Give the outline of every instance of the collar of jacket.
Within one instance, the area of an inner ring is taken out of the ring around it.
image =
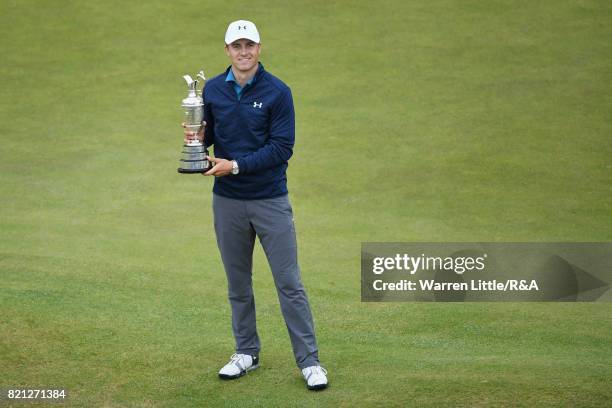
[[[260,62],[258,62],[258,68],[255,74],[251,83],[251,86],[255,85],[256,82],[264,75],[265,71],[263,64]],[[224,78],[228,76],[227,75],[230,69],[231,69],[231,65],[226,69],[225,73]],[[226,82],[229,84],[233,86],[230,82]]]

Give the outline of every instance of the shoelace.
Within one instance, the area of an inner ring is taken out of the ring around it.
[[[307,377],[307,379],[309,379],[313,376],[323,375],[327,375],[327,370],[324,368],[320,366],[313,366],[310,371],[310,373]]]
[[[316,366],[312,369],[315,373],[316,374],[322,374],[327,375],[327,370],[324,368],[320,366]]]
[[[243,354],[239,354],[235,353],[231,356],[230,360],[231,362],[236,363],[240,361],[247,375],[249,372],[246,368],[246,363],[244,360],[245,355]],[[239,367],[238,367],[239,369],[241,368]]]

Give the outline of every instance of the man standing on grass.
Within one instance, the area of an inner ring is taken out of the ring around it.
[[[227,70],[207,82],[204,93],[206,135],[185,131],[186,141],[197,137],[208,146],[214,145],[215,157],[208,158],[215,166],[204,175],[215,176],[213,192],[213,210],[216,235],[228,282],[228,295],[232,311],[232,328],[236,343],[236,352],[219,372],[221,379],[236,379],[259,366],[260,343],[256,328],[255,306],[252,285],[252,260],[255,238],[259,238],[271,268],[281,307],[291,341],[295,358],[309,389],[316,390],[327,388],[327,371],[320,366],[312,316],[306,294],[301,281],[297,255],[297,247],[292,210],[288,197],[286,171],[293,149],[295,134],[294,110],[291,91],[283,82],[265,70],[259,59],[261,46],[259,32],[253,22],[240,20],[229,24],[225,37],[225,51],[232,65]]]

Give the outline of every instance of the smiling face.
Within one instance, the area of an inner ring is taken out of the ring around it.
[[[261,45],[250,40],[246,39],[238,39],[225,47],[226,53],[230,59],[232,65],[234,69],[242,73],[247,74],[252,73],[252,71],[256,71],[259,59],[260,49]]]

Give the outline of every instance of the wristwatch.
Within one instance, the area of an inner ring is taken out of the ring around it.
[[[236,160],[232,160],[232,167],[231,174],[233,175],[237,175],[239,173],[239,169],[238,164]]]

